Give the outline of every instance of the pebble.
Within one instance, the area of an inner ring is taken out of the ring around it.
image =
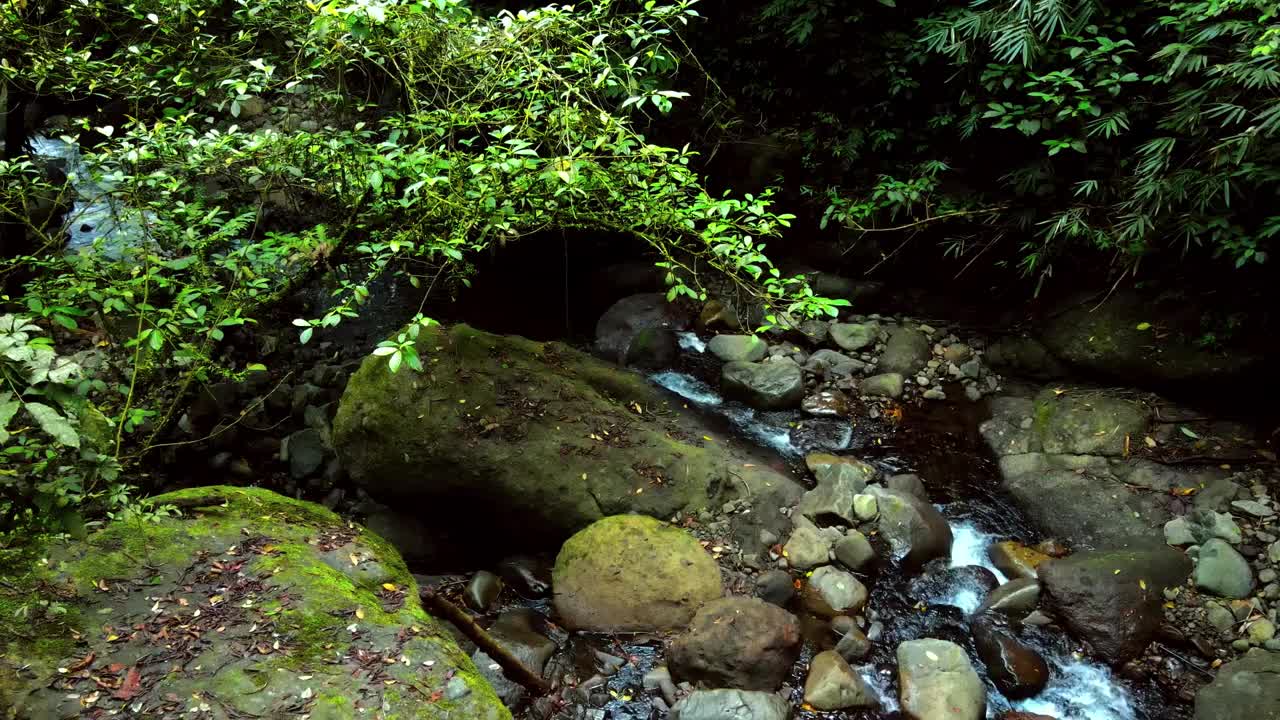
[[[1259,572],[1257,577],[1260,582],[1266,584],[1274,582],[1277,578],[1277,573],[1275,570],[1268,568]]]
[[[877,499],[874,495],[866,494],[859,494],[854,497],[854,511],[857,518],[863,521],[869,521],[874,519],[878,513],[878,503]]]
[[[931,388],[924,392],[923,397],[930,400],[946,400],[947,397],[944,391],[939,388]]]
[[[764,573],[757,578],[755,585],[755,596],[767,602],[784,608],[794,596],[794,589],[792,577],[789,573],[779,570],[773,570]]]
[[[1264,648],[1270,651],[1275,652],[1280,652],[1280,639],[1273,639],[1267,641],[1263,644]]]
[[[1221,632],[1229,630],[1235,623],[1235,619],[1231,611],[1217,603],[1206,603],[1207,619],[1208,623],[1215,629]]]
[[[1268,558],[1273,563],[1280,564],[1280,540],[1270,545],[1268,549]]]

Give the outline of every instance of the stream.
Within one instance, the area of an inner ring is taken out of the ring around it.
[[[1003,583],[1007,579],[991,562],[985,549],[993,543],[1012,538],[1029,544],[1041,538],[1000,490],[994,463],[977,434],[981,404],[936,404],[906,408],[900,428],[873,439],[848,422],[847,432],[803,433],[797,430],[813,420],[796,411],[763,413],[722,398],[712,385],[716,363],[707,363],[702,339],[685,333],[679,342],[685,353],[679,368],[653,374],[650,380],[731,426],[739,436],[794,465],[809,451],[850,452],[888,473],[915,472],[922,476],[935,504],[950,523],[954,536],[949,563],[934,561],[918,577],[891,570],[866,581],[871,591],[866,613],[869,621],[884,627],[867,662],[856,669],[880,697],[880,711],[797,712],[796,718],[898,719],[895,647],[902,641],[930,637],[952,640],[966,648],[980,674],[985,675],[967,628],[966,616],[976,610],[985,592],[960,573],[945,573],[946,568],[982,567]],[[1015,710],[1074,720],[1164,720],[1177,715],[1153,683],[1136,683],[1117,677],[1108,666],[1083,654],[1080,645],[1057,629],[1027,626],[1021,637],[1040,652],[1052,670],[1049,684],[1036,697],[1010,702],[988,681],[988,717]],[[820,649],[811,639],[791,675],[792,701],[798,709],[803,701],[803,685],[808,661]],[[608,717],[648,717],[628,712]]]

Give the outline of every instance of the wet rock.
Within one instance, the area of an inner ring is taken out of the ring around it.
[[[874,694],[840,654],[834,651],[824,651],[815,656],[811,663],[804,689],[804,699],[807,704],[821,711],[828,711],[859,707],[874,707],[878,705]]]
[[[715,690],[697,690],[675,704],[671,709],[670,720],[787,720],[791,713],[790,705],[778,695],[768,692],[719,689]]]
[[[847,661],[851,663],[862,660],[871,652],[872,646],[871,642],[863,632],[856,627],[852,627],[840,637],[835,648],[836,652]]]
[[[900,701],[904,714],[913,720],[980,720],[985,717],[986,687],[974,669],[963,648],[951,642],[933,639],[920,639],[901,643],[897,649]]]
[[[929,496],[926,488],[921,478],[917,475],[913,473],[892,475],[886,478],[884,483],[887,488],[909,494],[927,502],[929,501]]]
[[[674,331],[664,328],[644,328],[637,332],[628,347],[622,364],[631,367],[655,370],[670,367],[679,355],[679,342]]]
[[[848,396],[839,390],[825,389],[807,396],[802,400],[801,410],[811,415],[823,417],[839,417],[848,416],[851,412],[852,407]]]
[[[853,436],[852,428],[848,420],[829,418],[806,418],[794,423],[788,434],[791,445],[802,452],[833,452],[845,450]]]
[[[1164,545],[1147,549],[1081,552],[1063,559],[1054,559],[1039,565],[1038,574],[1049,604],[1073,633],[1089,642],[1096,654],[1115,665],[1139,656],[1153,638],[1163,618],[1161,607],[1163,588],[1180,586],[1191,570],[1190,561],[1181,553]]]
[[[622,298],[607,310],[597,322],[594,350],[600,357],[618,364],[636,363],[643,367],[658,367],[665,366],[663,354],[674,347],[673,332],[684,328],[687,323],[679,314],[675,305],[668,303],[662,293],[645,293]],[[644,345],[648,345],[660,355],[645,357]],[[665,335],[672,335],[670,347],[658,339]],[[642,335],[646,336],[639,344],[635,341]]]
[[[1038,607],[1041,591],[1039,581],[1031,578],[1017,578],[1004,583],[991,592],[978,608],[976,614],[991,612],[1001,614],[1015,621],[1021,621]]]
[[[870,543],[862,533],[856,530],[849,530],[834,546],[834,553],[837,560],[851,570],[861,570],[875,560],[876,554]]]
[[[1230,507],[1230,502],[1239,497],[1241,490],[1240,486],[1234,482],[1224,477],[1219,477],[1204,483],[1204,487],[1193,497],[1193,506],[1197,509],[1205,509],[1220,512],[1226,511]]]
[[[880,358],[877,368],[880,373],[898,373],[904,375],[912,375],[925,366],[932,354],[930,341],[927,336],[917,328],[907,327],[900,327],[891,331],[883,353]]]
[[[951,605],[956,602],[953,598],[966,594],[972,595],[975,604],[981,601],[1000,584],[994,574],[983,566],[966,566],[950,567],[948,559],[938,559],[925,566],[920,574],[911,579],[908,587],[911,598],[928,604]]]
[[[952,534],[949,522],[930,504],[912,495],[896,490],[868,486],[867,492],[876,496],[878,507],[878,527],[882,536],[889,542],[896,557],[905,561],[908,565],[917,567],[935,558],[950,556]]]
[[[820,529],[808,524],[797,524],[789,539],[783,548],[783,553],[792,567],[803,570],[825,565],[829,560],[833,542],[831,536]]]
[[[1257,518],[1268,518],[1275,515],[1275,510],[1269,506],[1254,500],[1237,500],[1230,503],[1232,508],[1244,514]]]
[[[862,371],[867,366],[863,362],[832,350],[822,349],[813,353],[804,364],[804,369],[810,372],[823,375],[829,379],[850,377]]]
[[[936,387],[925,390],[922,394],[922,398],[929,400],[946,400],[947,398],[945,391]]]
[[[796,508],[801,514],[817,523],[826,525],[841,522],[852,525],[857,523],[854,507],[855,497],[864,490],[869,479],[874,476],[874,469],[869,466],[846,463],[837,463],[823,468],[817,475],[817,484],[815,488],[806,492]]]
[[[642,679],[642,684],[646,691],[656,691],[660,692],[665,701],[671,704],[675,704],[676,687],[668,668],[660,665],[645,673]]]
[[[1240,659],[1222,666],[1214,680],[1198,692],[1195,698],[1195,720],[1258,720],[1274,718],[1280,705],[1280,654],[1253,648]]]
[[[858,387],[860,393],[867,396],[885,397],[896,399],[902,396],[904,388],[904,376],[899,373],[881,373],[862,380]]]
[[[696,614],[687,632],[674,640],[668,648],[667,657],[674,678],[711,687],[756,690],[775,690],[782,684],[800,653],[801,639],[799,624],[792,614],[775,605],[753,598],[725,598],[707,603]]]
[[[1262,645],[1273,639],[1276,634],[1276,626],[1270,619],[1264,618],[1260,618],[1250,623],[1246,628],[1246,636],[1249,642],[1254,645]]]
[[[707,341],[707,349],[721,360],[725,362],[757,362],[763,359],[768,353],[769,348],[767,343],[758,337],[751,335],[718,335]]]
[[[757,363],[731,362],[724,365],[721,374],[721,388],[725,395],[740,400],[753,407],[760,409],[786,409],[798,407],[802,401],[804,394],[803,374],[800,368],[794,361],[784,358],[775,358],[768,362]]]
[[[551,595],[551,582],[550,569],[546,563],[530,556],[519,555],[503,559],[498,566],[498,574],[508,586],[513,588],[518,594],[527,599],[539,599]]]
[[[806,320],[801,323],[799,327],[799,332],[811,343],[815,345],[823,344],[829,338],[830,326],[828,322],[820,320]]]
[[[536,631],[534,625],[537,616],[532,610],[520,609],[502,613],[487,631],[495,641],[534,673],[541,675],[549,660],[556,650],[556,643]],[[480,673],[493,687],[505,704],[511,707],[518,705],[528,693],[524,687],[506,678],[500,665],[482,650],[475,650],[472,659]]]
[[[875,344],[879,336],[880,328],[879,324],[874,322],[867,323],[833,323],[830,328],[830,337],[834,343],[847,352],[856,352]]]
[[[1059,720],[1053,717],[1039,714],[1023,712],[1018,712],[1010,711],[999,716],[999,720]]]
[[[503,581],[496,575],[487,571],[478,571],[466,587],[463,597],[466,605],[477,612],[486,612],[502,591]]]
[[[785,607],[795,595],[793,580],[790,574],[781,570],[771,570],[760,575],[755,582],[754,593],[756,597],[780,607]]]
[[[868,595],[866,587],[851,574],[831,566],[823,566],[814,571],[805,585],[802,597],[807,608],[813,613],[826,617],[833,617],[840,614],[857,614],[865,605]]]
[[[1216,602],[1210,601],[1205,603],[1206,619],[1210,626],[1220,632],[1224,632],[1230,629],[1234,626],[1236,621],[1232,612]]]
[[[1037,567],[1051,558],[1046,555],[1015,541],[1003,541],[990,545],[987,549],[987,553],[992,562],[1007,578],[1035,578],[1037,574]]]
[[[1219,596],[1235,598],[1244,598],[1249,596],[1254,586],[1254,577],[1248,561],[1243,557],[1225,541],[1215,538],[1205,543],[1201,546],[1194,574],[1194,581],[1197,588]]]
[[[1014,700],[1034,696],[1042,690],[1049,680],[1049,668],[1043,657],[1031,647],[1017,639],[1004,624],[1001,617],[994,615],[977,615],[969,622],[978,656],[986,666],[988,676],[1006,697]]]
[[[647,516],[625,515],[605,518],[574,535],[561,547],[553,574],[554,606],[567,628],[599,632],[656,631],[684,628],[701,605],[721,596],[720,569],[694,538],[684,531]]]

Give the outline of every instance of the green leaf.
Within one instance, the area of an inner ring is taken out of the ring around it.
[[[1193,439],[1200,439],[1200,436],[1186,426],[1180,426],[1179,430],[1186,436]]]
[[[307,344],[312,337],[315,328],[308,327],[301,331],[299,338],[301,344]]]
[[[378,171],[374,171],[369,177],[369,185],[376,191],[380,191],[384,180],[382,173]]]
[[[80,448],[80,438],[71,422],[54,408],[40,403],[28,403],[24,406],[44,432],[63,445],[75,448]]]

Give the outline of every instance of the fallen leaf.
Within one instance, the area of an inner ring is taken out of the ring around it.
[[[79,661],[67,668],[67,672],[74,673],[84,669],[91,665],[95,658],[95,653],[90,652]]]
[[[364,619],[365,615],[364,611],[361,607],[357,607],[355,611],[355,616],[359,619]]]
[[[125,677],[121,685],[112,695],[112,697],[119,700],[128,701],[138,694],[141,690],[140,681],[140,673],[136,666],[130,668]]]
[[[392,583],[385,583],[381,586],[387,591],[394,592],[398,589],[396,585]]]

